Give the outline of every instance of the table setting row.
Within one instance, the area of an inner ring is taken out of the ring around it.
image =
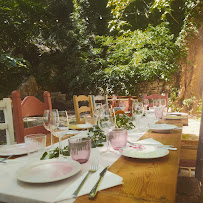
[[[75,127],[75,124],[70,124],[66,111],[58,112],[58,115],[64,113],[59,119],[51,113],[56,111],[47,112],[52,114],[45,116],[44,125],[51,133],[47,136],[42,134],[25,136],[25,143],[13,145],[0,146],[0,156],[4,157],[0,162],[0,177],[3,183],[0,187],[0,200],[4,202],[9,202],[14,199],[18,202],[67,202],[80,201],[80,198],[86,197],[85,201],[94,198],[99,202],[97,196],[97,190],[100,190],[98,197],[103,189],[112,188],[128,187],[127,181],[131,174],[128,170],[123,175],[124,168],[120,169],[115,167],[118,163],[122,165],[125,162],[127,168],[131,166],[135,171],[140,169],[136,164],[153,164],[163,162],[164,167],[169,164],[167,160],[174,156],[176,160],[173,167],[173,172],[177,173],[179,148],[182,130],[182,125],[176,119],[172,119],[174,125],[164,123],[156,124],[157,120],[155,115],[152,122],[143,128],[141,123],[146,123],[147,115],[143,115],[134,121],[128,118],[128,124],[123,122],[127,115],[115,115],[114,110],[107,113],[107,109],[103,109],[103,113],[96,119],[89,120],[79,128]],[[59,138],[59,143],[53,144],[53,135]],[[67,134],[69,138],[62,141],[63,136]],[[14,156],[15,159],[5,159],[10,157]],[[121,191],[121,199],[125,196]],[[59,123],[54,127],[54,122]],[[87,197],[83,195],[89,194]],[[162,119],[162,122],[167,120]],[[74,126],[72,129],[68,128]],[[113,191],[112,196],[115,195]],[[46,144],[48,145],[45,149]]]

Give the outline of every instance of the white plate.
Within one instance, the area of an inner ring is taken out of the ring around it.
[[[81,167],[81,165],[77,162],[73,160],[72,160],[48,159],[50,160],[43,160],[35,162],[20,168],[17,172],[16,175],[18,180],[20,180],[24,182],[33,183],[45,183],[57,181],[70,177],[74,175],[80,171]]]
[[[128,157],[132,158],[145,159],[150,159],[163,157],[169,154],[169,150],[164,148],[159,147],[155,146],[147,145],[142,144],[144,145],[140,145],[144,148],[139,149],[135,149],[129,146],[127,147],[125,147],[119,150],[122,155]],[[137,144],[136,146],[141,146],[139,145],[141,144]]]
[[[173,129],[176,129],[178,127],[174,125],[162,124],[156,124],[150,127],[150,129],[154,132],[168,132]]]
[[[0,155],[3,156],[16,155],[20,155],[27,154],[27,145],[24,143],[20,143],[22,144],[7,145],[1,146],[0,149]],[[38,150],[38,146],[37,145],[35,146],[36,145],[30,146],[29,144],[29,152],[33,152],[37,150]]]
[[[170,116],[166,116],[165,119],[170,120],[179,120],[185,118],[181,116],[172,115]]]
[[[183,116],[188,114],[186,113],[176,112],[172,112],[168,114],[170,115]]]

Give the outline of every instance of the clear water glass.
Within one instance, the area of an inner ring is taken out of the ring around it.
[[[40,160],[40,159],[45,151],[46,143],[46,135],[44,134],[29,134],[31,135],[26,135],[24,138],[27,149],[27,153],[28,155],[29,161],[35,161]]]
[[[126,146],[127,142],[127,137],[128,133],[126,129],[118,128],[114,129],[109,133],[109,138],[111,145],[114,150],[117,150],[121,149],[121,148]]]
[[[154,112],[155,110],[155,117],[158,119],[162,119],[163,118],[163,114],[164,110],[163,112],[163,107],[155,107]]]
[[[155,124],[158,120],[155,116],[155,114],[154,110],[150,110],[146,111],[146,120],[147,128],[149,128]]]
[[[70,155],[73,160],[77,161],[82,164],[82,163],[86,163],[89,159],[91,150],[91,139],[88,137],[78,138],[80,137],[74,138],[70,138],[68,142],[69,142],[69,147]]]

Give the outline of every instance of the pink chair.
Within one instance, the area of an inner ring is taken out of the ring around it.
[[[13,113],[14,125],[16,140],[17,143],[21,143],[24,142],[24,136],[28,135],[29,134],[35,134],[40,133],[47,134],[51,133],[45,129],[43,125],[36,126],[28,128],[24,128],[23,119],[24,117],[35,116],[43,116],[44,112],[44,110],[48,109],[52,109],[51,99],[50,97],[50,93],[47,91],[44,92],[44,103],[40,101],[40,100],[33,96],[27,96],[21,103],[21,99],[20,94],[18,91],[14,91],[13,90],[12,95]]]
[[[167,110],[168,112],[168,94],[166,93],[162,94],[154,94],[147,96],[147,94],[144,94],[144,99],[150,99],[148,100],[153,99],[151,100],[156,99],[166,99],[166,104]],[[153,103],[151,103],[150,102],[149,107],[153,107]]]

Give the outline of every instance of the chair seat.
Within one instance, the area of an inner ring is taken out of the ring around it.
[[[178,179],[177,188],[176,199],[176,203],[200,203],[200,195],[201,191],[200,187],[200,183],[196,178],[192,177],[179,176]]]

